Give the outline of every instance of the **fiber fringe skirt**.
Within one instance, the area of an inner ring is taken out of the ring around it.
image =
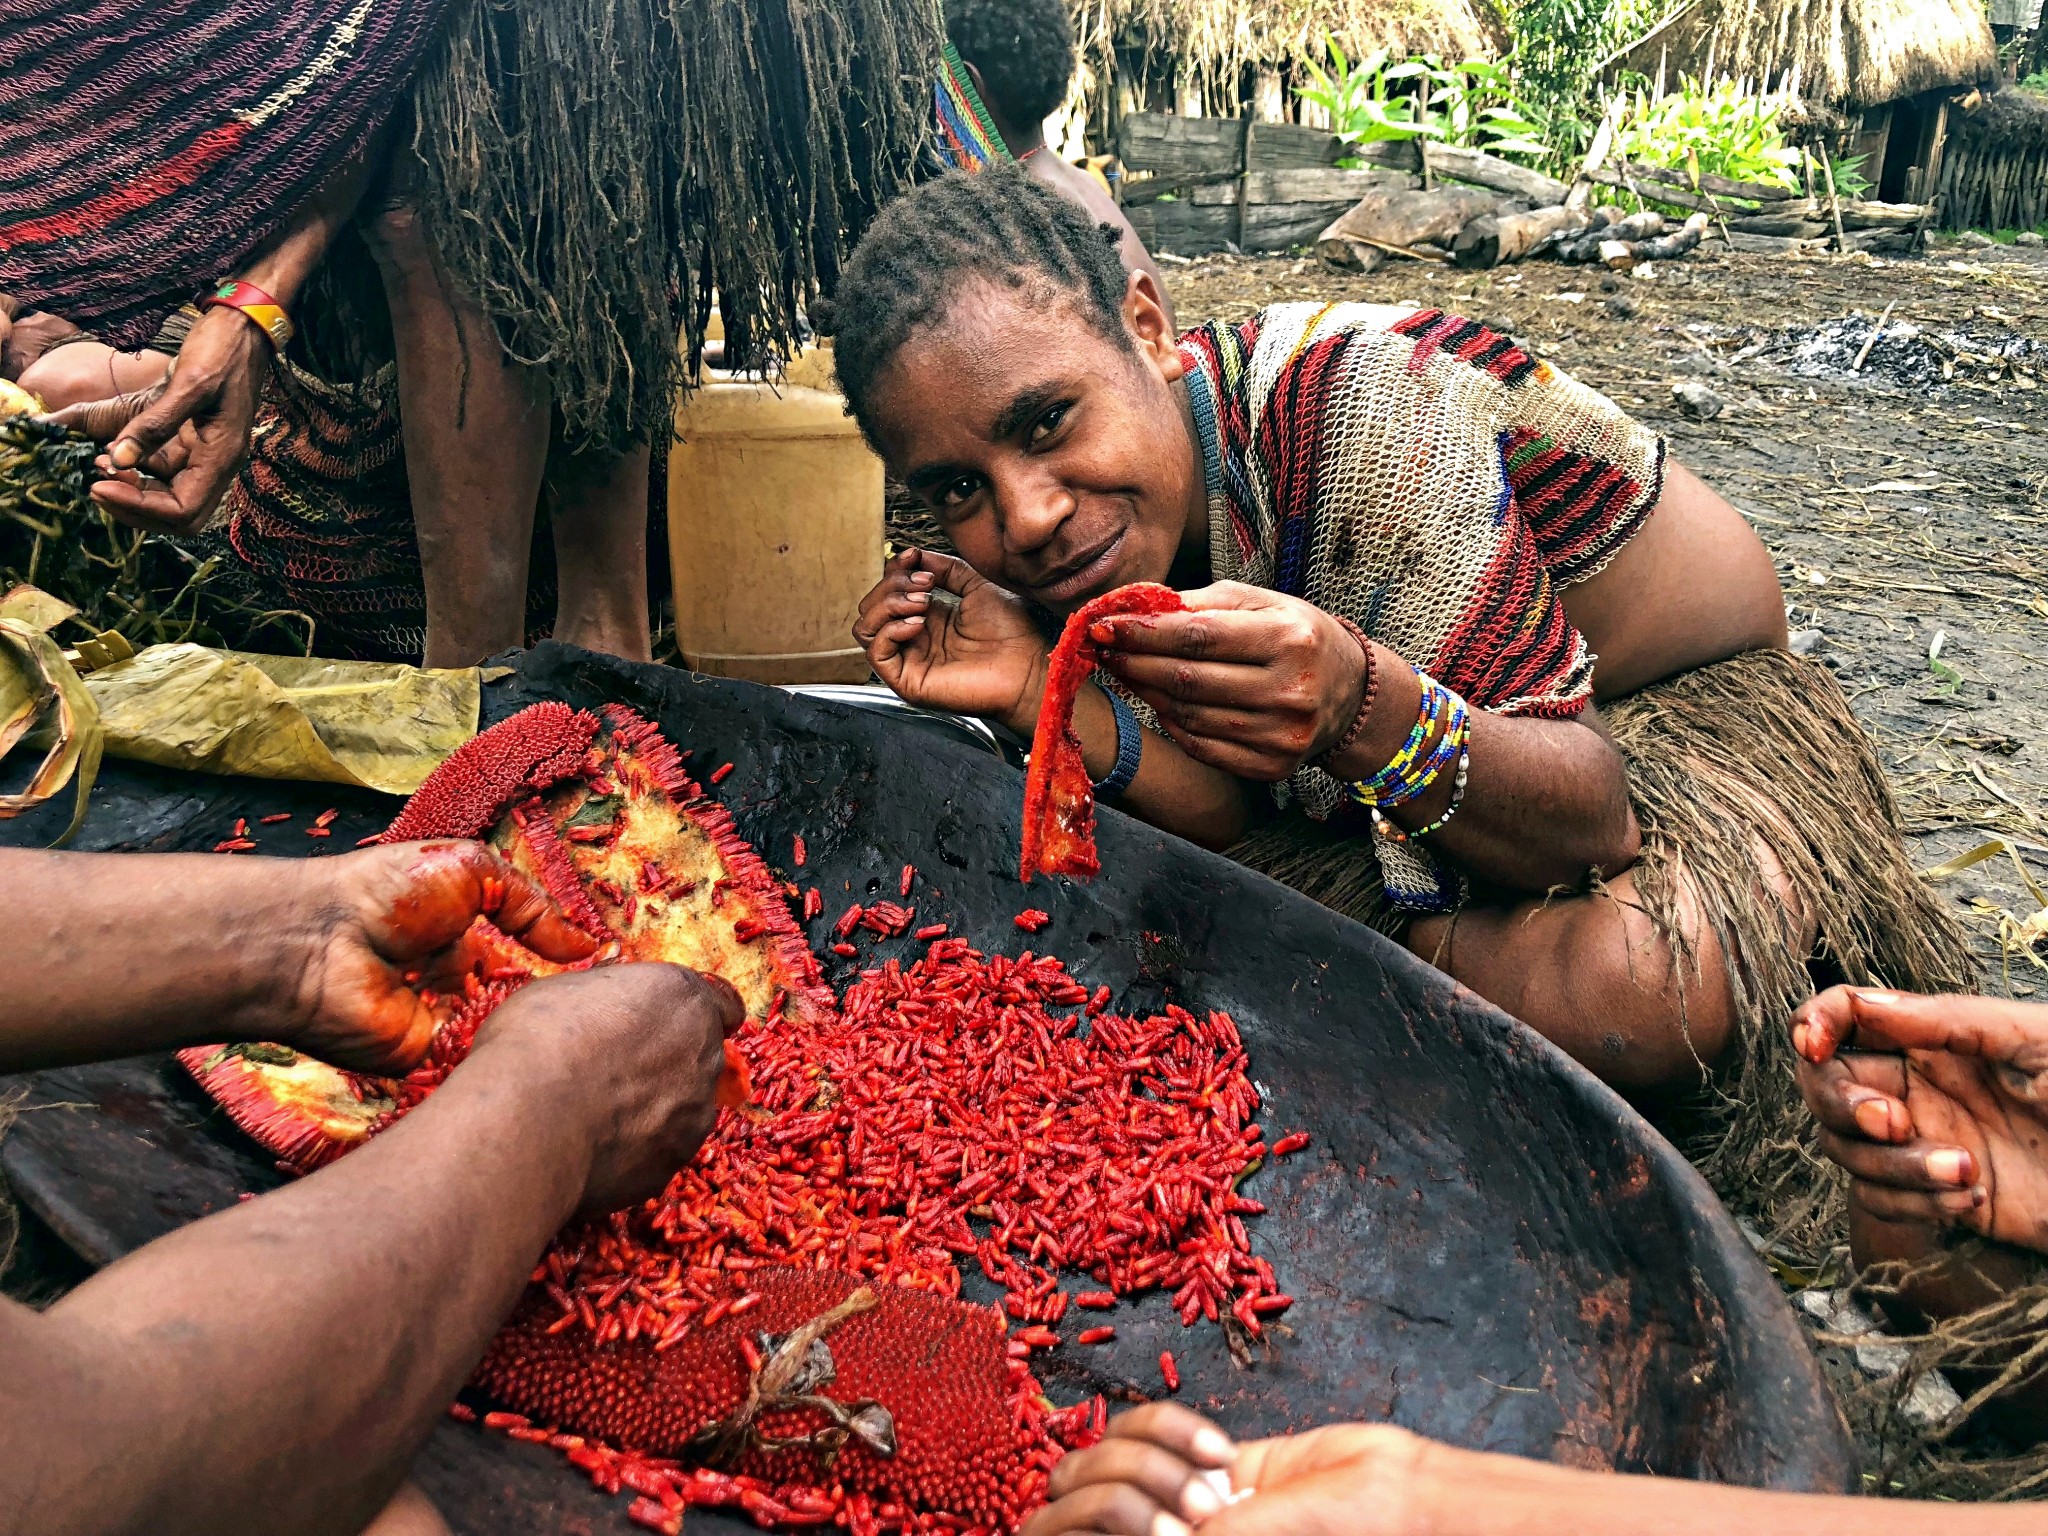
[[[1678,919],[1680,885],[1686,883],[1724,957],[1739,1029],[1736,1043],[1664,1125],[1728,1203],[1797,1253],[1816,1255],[1842,1239],[1842,1178],[1815,1150],[1814,1129],[1797,1093],[1787,1015],[1822,983],[1840,981],[1928,992],[1970,990],[1978,976],[1959,926],[1912,869],[1897,808],[1873,746],[1828,670],[1784,652],[1762,650],[1689,672],[1603,706],[1604,718],[1628,764],[1631,798],[1644,843],[1633,872],[1640,905],[1671,944],[1680,990],[1700,972]],[[1232,856],[1381,931],[1398,935],[1405,919],[1387,905],[1365,836],[1292,813],[1247,836]],[[1782,902],[1760,871],[1759,845],[1775,859],[1795,900]],[[1818,939],[1809,948],[1801,931],[1808,923]]]

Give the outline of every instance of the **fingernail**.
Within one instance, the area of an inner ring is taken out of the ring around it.
[[[1198,1477],[1189,1480],[1184,1486],[1181,1502],[1183,1512],[1190,1520],[1198,1522],[1219,1512],[1224,1506],[1224,1501],[1215,1489],[1204,1479]]]
[[[1155,1511],[1151,1525],[1150,1536],[1192,1536],[1192,1528],[1184,1521],[1165,1511]]]
[[[1804,1022],[1794,1026],[1792,1033],[1792,1040],[1796,1053],[1804,1057],[1808,1056],[1808,1044],[1809,1028]]]
[[[1852,994],[1860,1002],[1874,1006],[1890,1006],[1899,1003],[1899,994],[1888,991],[1859,988],[1852,988]]]
[[[1941,1183],[1962,1186],[1969,1182],[1971,1175],[1969,1155],[1960,1148],[1943,1148],[1927,1154],[1925,1164],[1929,1177]]]
[[[1195,1431],[1190,1448],[1198,1459],[1211,1462],[1227,1462],[1235,1457],[1235,1446],[1229,1436],[1219,1428],[1212,1425],[1206,1425]]]
[[[1880,1097],[1869,1097],[1854,1103],[1852,1113],[1858,1127],[1866,1135],[1874,1139],[1882,1140],[1890,1137],[1891,1119],[1888,1102]]]
[[[1097,644],[1112,644],[1116,637],[1115,627],[1107,621],[1098,621],[1090,626],[1089,633],[1090,640]]]
[[[902,622],[909,625],[916,626],[924,624],[925,620],[925,615],[921,614],[914,614],[905,617]]]
[[[930,586],[936,578],[933,573],[920,570],[911,574],[910,580],[914,585],[923,586]]]
[[[128,469],[138,464],[143,455],[140,446],[132,440],[124,439],[113,445],[108,457],[116,469]]]

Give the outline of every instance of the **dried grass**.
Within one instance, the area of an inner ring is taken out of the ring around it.
[[[1682,73],[1713,79],[1745,80],[1825,105],[1875,105],[1933,89],[1988,80],[1997,70],[1996,48],[1982,4],[1972,0],[1699,0],[1624,56],[1625,65],[1655,76],[1662,67],[1670,79]]]

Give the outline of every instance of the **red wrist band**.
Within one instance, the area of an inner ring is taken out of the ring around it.
[[[1363,731],[1374,701],[1378,679],[1371,642],[1359,626],[1341,615],[1331,614],[1333,618],[1357,641],[1364,655],[1366,671],[1359,708],[1350,725],[1341,737],[1322,753],[1310,761],[1310,766],[1326,768],[1339,755],[1351,747]]]
[[[201,308],[225,307],[237,309],[266,335],[275,350],[281,354],[294,335],[295,329],[283,306],[260,288],[239,279],[224,279],[202,302]]]

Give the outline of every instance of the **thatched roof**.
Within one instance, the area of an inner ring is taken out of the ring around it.
[[[1694,0],[1623,56],[1626,66],[1655,76],[1661,63],[1671,81],[1682,74],[1748,81],[1826,105],[1875,105],[1928,90],[1985,81],[1996,72],[1996,49],[1981,0]]]
[[[1499,55],[1501,40],[1487,0],[1074,0],[1078,36],[1088,53],[1100,58],[1105,41],[1143,51],[1186,68],[1208,83],[1234,82],[1246,67],[1283,65],[1305,53],[1321,57],[1323,35],[1332,34],[1353,59],[1385,46],[1397,54],[1434,53],[1451,60]]]
[[[2014,154],[2048,145],[2048,95],[2006,84],[1965,102],[1961,112],[1950,115],[1950,131]]]

